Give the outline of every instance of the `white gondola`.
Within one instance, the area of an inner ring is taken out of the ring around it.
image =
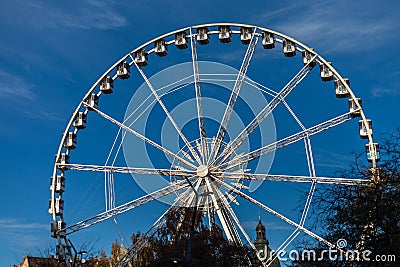
[[[316,64],[315,60],[314,59],[311,63],[311,61],[314,56],[315,55],[311,52],[307,50],[303,50],[302,52],[302,56],[304,65],[310,64],[310,66],[315,66]],[[309,49],[313,51],[313,48],[311,48]]]
[[[107,76],[103,78],[100,83],[100,91],[105,94],[110,94],[112,93],[114,88],[113,85],[113,81],[111,77],[109,76]]]
[[[346,87],[343,84],[339,79],[336,79],[334,82],[335,91],[337,99],[338,98],[346,98],[350,96],[350,94]],[[348,86],[350,86],[350,84],[349,79],[345,78],[343,80],[345,81]]]
[[[117,76],[121,79],[128,79],[130,76],[130,67],[128,62],[124,61],[125,62],[121,62],[117,67]]]
[[[63,214],[64,208],[64,200],[60,197],[56,197],[58,198],[55,198],[54,206],[55,214],[56,215],[58,216]],[[49,206],[48,213],[52,215],[53,213],[52,205],[52,201],[50,198],[49,202]]]
[[[184,49],[188,48],[187,35],[185,31],[174,34],[176,35],[175,36],[175,44],[178,49]]]
[[[363,139],[367,139],[370,134],[372,136],[373,133],[372,128],[372,120],[368,119],[367,119],[365,124],[363,120],[361,120],[359,121],[359,125],[360,137]]]
[[[60,220],[58,221],[53,221],[51,224],[51,235],[54,239],[55,238],[58,236],[62,238],[66,236],[65,230],[66,226],[66,223]],[[57,251],[62,250],[58,247],[61,245],[57,245]],[[59,253],[62,254],[64,253]],[[60,258],[59,259],[60,261]]]
[[[69,164],[69,159],[70,159],[69,155],[68,155],[65,153],[61,153],[60,155],[57,164],[58,162],[57,168],[60,170],[64,170],[67,168],[63,165],[68,164]]]
[[[379,144],[377,143],[373,143],[371,144],[366,144],[366,152],[368,161],[372,162],[373,161],[378,162],[380,159],[380,153]]]
[[[141,49],[135,53],[135,57],[134,59],[136,64],[140,67],[147,66],[148,64],[148,60],[147,53],[145,49]]]
[[[333,74],[332,70],[328,66],[324,64],[320,64],[320,74],[322,81],[331,81],[333,78]],[[329,65],[331,65],[331,62],[328,62]]]
[[[64,192],[65,188],[65,178],[63,174],[59,175],[56,175],[56,177],[54,183],[54,188],[55,193],[60,193]],[[53,183],[54,177],[51,177],[50,182],[50,190],[52,190],[53,188]]]
[[[242,44],[249,44],[251,40],[252,36],[252,29],[247,27],[241,27],[240,30],[240,37]]]
[[[83,112],[79,112],[76,116],[73,122],[73,126],[77,129],[82,129],[86,128],[86,119],[87,117],[85,113]]]
[[[273,33],[265,32],[263,32],[262,35],[262,44],[265,49],[271,49],[275,47],[275,38]]]
[[[285,56],[288,57],[292,57],[296,55],[296,48],[294,42],[290,41],[291,40],[284,39],[283,42],[283,51]]]
[[[349,102],[349,110],[350,114],[353,118],[361,116],[361,109],[358,108],[357,104],[358,102],[361,108],[362,106],[362,102],[361,98],[357,98],[353,99],[349,99],[348,104]]]
[[[166,56],[168,52],[168,48],[165,39],[160,39],[156,41],[154,45],[154,50],[157,56],[162,57],[162,56]]]
[[[218,26],[218,32],[219,32],[218,36],[221,43],[229,43],[231,40],[231,31],[230,26],[224,25],[226,26]]]
[[[99,96],[95,94],[91,94],[88,100],[87,101],[87,107],[90,111],[92,107],[97,109],[99,100]]]
[[[76,148],[77,140],[77,135],[73,132],[68,132],[64,142],[64,147],[68,149],[74,149]]]
[[[202,45],[210,43],[209,42],[209,35],[208,28],[206,27],[201,27],[203,28],[198,28],[197,31],[196,39],[198,43]]]

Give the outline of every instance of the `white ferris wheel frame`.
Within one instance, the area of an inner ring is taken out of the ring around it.
[[[189,181],[199,188],[201,178],[205,182],[205,186],[210,193],[210,200],[213,204],[227,238],[237,243],[242,243],[238,230],[242,233],[248,244],[255,249],[249,237],[231,207],[228,200],[210,181],[212,179],[222,187],[258,206],[296,228],[280,248],[286,248],[301,231],[333,248],[335,245],[305,228],[304,225],[317,183],[356,185],[366,185],[370,180],[326,177],[316,177],[310,140],[310,136],[336,126],[353,118],[352,113],[349,112],[306,129],[287,104],[285,98],[317,64],[327,67],[335,79],[343,85],[349,94],[348,98],[354,102],[356,111],[365,126],[370,122],[365,115],[359,100],[354,94],[346,80],[336,71],[332,65],[312,49],[291,37],[270,29],[252,25],[232,23],[211,23],[182,28],[157,37],[141,45],[118,60],[93,84],[76,108],[65,129],[56,155],[51,184],[51,197],[49,210],[52,216],[53,223],[57,228],[54,234],[60,247],[65,246],[68,235],[157,199],[186,188],[186,196],[191,195],[190,201],[193,201],[195,191],[190,193]],[[91,171],[109,173],[155,174],[180,177],[185,179],[116,207],[111,208],[102,213],[68,226],[64,225],[64,215],[56,209],[64,193],[56,190],[57,184],[56,177],[64,174],[65,170]],[[130,127],[103,112],[97,106],[90,104],[90,99],[94,93],[99,98],[103,93],[99,88],[100,83],[108,76],[114,81],[119,77],[114,70],[124,62],[136,67],[164,112],[189,150],[192,161],[169,150],[130,128]],[[62,159],[68,157],[72,148],[64,147],[71,133],[76,136],[79,130],[73,123],[81,111],[85,114],[93,112],[117,125],[120,129],[134,135],[180,162],[184,168],[172,169],[141,168],[71,164]],[[230,34],[240,34],[242,28],[251,29],[251,37],[231,94],[213,145],[209,148],[204,122],[196,46],[197,30],[211,28],[208,34],[219,34],[219,27],[229,26]],[[135,59],[137,53],[144,50],[147,55],[155,53],[155,48],[148,48],[160,40],[165,40],[165,46],[176,44],[174,35],[184,32],[191,50],[193,70],[193,81],[195,89],[201,151],[196,151],[192,144],[185,137],[165,106],[157,90],[153,86]],[[281,91],[275,92],[247,78],[246,73],[258,40],[264,32],[274,35],[274,43],[293,42],[297,51],[309,53],[311,59]],[[219,179],[213,179],[224,166],[223,178],[248,180],[298,182],[311,184],[310,191],[299,224],[293,221],[243,192]],[[300,140],[304,140],[310,176],[299,176],[245,173],[246,172],[226,172],[245,163]],[[245,154],[230,158],[235,151],[273,110],[282,102],[302,128],[300,132]],[[242,132],[221,151],[224,136],[238,96],[243,83],[251,84],[273,96],[273,99]],[[371,129],[366,133],[367,145],[372,148],[370,160],[372,170],[377,168],[378,156]],[[162,217],[150,228],[149,232],[162,224]],[[130,252],[144,246],[142,242],[131,248]],[[128,253],[119,264],[123,266],[129,259]],[[68,252],[64,251],[64,257],[68,257]],[[219,160],[219,166],[212,165]]]

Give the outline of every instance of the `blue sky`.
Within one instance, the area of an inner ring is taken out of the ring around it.
[[[373,121],[374,135],[378,137],[399,125],[400,76],[399,37],[398,31],[400,4],[396,1],[304,1],[300,3],[293,1],[253,1],[244,5],[242,1],[208,1],[195,5],[186,1],[151,1],[147,3],[128,3],[120,1],[71,1],[67,4],[57,4],[52,1],[37,1],[30,3],[18,1],[3,1],[0,19],[0,102],[1,121],[0,133],[1,147],[0,164],[2,172],[0,183],[1,194],[0,231],[0,265],[8,266],[18,262],[25,253],[33,253],[53,242],[49,237],[49,225],[51,218],[47,213],[49,182],[60,137],[73,111],[85,93],[104,71],[122,56],[148,40],[173,30],[192,25],[214,22],[235,22],[252,24],[276,30],[293,37],[312,47],[327,60],[345,77],[349,77],[354,93],[362,98],[365,112]],[[317,163],[327,175],[352,157],[350,151],[364,149],[362,141],[354,145],[351,137],[340,136],[340,146],[321,147],[316,153]],[[326,111],[323,96],[312,105],[302,106],[304,94],[293,95],[292,103],[313,121],[313,115]],[[248,230],[255,226],[258,208],[247,210],[243,209],[241,215]],[[272,219],[266,223],[272,233],[276,229],[285,229],[286,225]],[[283,192],[272,196],[279,203],[296,199]],[[138,220],[132,231],[142,228],[138,225],[146,225],[145,220]],[[253,68],[251,75],[261,79],[262,73]],[[99,238],[94,229],[86,235],[92,238]],[[283,170],[283,165],[275,164],[275,171]],[[284,119],[275,114],[276,124]],[[266,195],[256,192],[256,196],[262,199]],[[353,121],[352,128],[357,133],[357,125]],[[71,182],[68,186],[75,188],[80,186]],[[115,240],[116,235],[110,234],[109,240]],[[238,69],[237,62],[233,59],[232,64]],[[281,76],[276,76],[277,84],[281,81]],[[110,248],[100,242],[99,247]],[[212,58],[218,62],[224,58]]]

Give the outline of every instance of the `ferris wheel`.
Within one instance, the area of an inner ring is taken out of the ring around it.
[[[255,247],[243,224],[238,208],[239,203],[245,202],[274,216],[293,229],[279,248],[284,250],[301,232],[333,248],[337,246],[307,228],[305,224],[315,191],[320,183],[333,186],[340,184],[356,186],[367,184],[370,180],[320,176],[315,161],[316,145],[327,142],[339,148],[344,137],[357,135],[366,140],[366,160],[374,171],[379,160],[379,144],[372,140],[372,121],[364,114],[361,99],[356,97],[347,78],[343,78],[330,63],[311,48],[296,40],[279,32],[258,26],[232,23],[213,23],[182,28],[157,37],[141,45],[122,57],[100,76],[87,92],[73,112],[64,132],[56,156],[50,187],[51,195],[48,212],[52,215],[51,236],[57,239],[57,257],[68,262],[72,257],[68,236],[90,230],[105,221],[111,221],[119,233],[119,219],[129,221],[131,226],[137,221],[136,210],[156,202],[167,203],[167,208],[159,213],[156,220],[146,226],[150,235],[165,222],[164,215],[175,206],[192,206],[201,212],[209,225],[218,224],[229,241]],[[298,221],[268,204],[269,195],[253,194],[263,190],[262,182],[307,185],[309,192]],[[138,242],[129,247],[121,262],[122,266],[144,246],[144,242]],[[281,173],[273,173],[274,157],[278,158],[281,151],[287,151]],[[306,173],[292,174],[298,168],[297,159],[305,164]],[[304,152],[301,157],[292,155],[291,148],[298,149],[300,144]],[[345,136],[337,134],[334,129],[349,125],[344,131]],[[354,119],[358,120],[358,130],[350,123]],[[295,130],[288,130],[289,116]],[[318,141],[319,136],[329,136],[323,141]],[[312,107],[316,100],[320,106]],[[324,90],[327,85],[333,90]],[[323,112],[327,117],[318,117]]]

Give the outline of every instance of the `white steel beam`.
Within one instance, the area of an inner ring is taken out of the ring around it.
[[[309,138],[308,134],[304,140],[305,144],[305,148],[307,160],[309,171],[309,173],[311,177],[315,177],[316,176],[314,162],[312,150],[310,136]],[[312,198],[313,198],[316,186],[317,183],[315,179],[313,179],[311,185],[304,208],[302,214],[300,222],[300,225],[304,226],[305,221],[311,204]]]
[[[220,154],[216,160],[218,160],[218,158],[222,158],[221,162],[225,162],[240,146],[245,140],[247,140],[252,132],[259,127],[259,126],[272,112],[292,91],[310,72],[315,65],[310,63],[315,61],[316,56],[314,56],[312,60],[301,69],[282,89],[255,117],[242,131],[234,140],[227,145],[224,151]]]
[[[354,185],[366,185],[370,182],[369,180],[334,177],[320,177],[304,176],[284,175],[262,174],[241,173],[225,172],[220,176],[227,179],[248,180],[270,181],[289,182],[313,183],[314,180],[316,183],[325,184],[333,184]],[[217,175],[219,173],[214,173]]]
[[[183,134],[181,130],[173,118],[163,102],[157,92],[154,88],[141,68],[135,63],[135,65],[153,94],[160,105],[164,111],[164,112],[178,133],[181,138],[184,142],[194,158],[195,158],[198,163],[201,164],[201,161],[197,153],[187,139]]]
[[[174,153],[165,148],[146,137],[137,132],[125,125],[110,116],[99,110],[93,107],[89,107],[101,116],[115,124],[121,128],[134,135],[146,142],[162,151],[175,159],[180,162],[191,168],[196,169],[196,166],[193,164],[178,156]]]
[[[169,185],[165,187],[151,193],[133,200],[121,205],[102,213],[69,226],[64,229],[59,230],[61,231],[66,231],[67,235],[83,229],[113,217],[126,212],[140,206],[155,200],[179,191],[189,186],[185,179],[174,184]]]
[[[193,67],[193,71],[194,81],[196,96],[197,114],[198,120],[199,132],[201,143],[201,151],[199,151],[202,155],[202,164],[206,163],[208,159],[208,148],[206,136],[206,130],[204,120],[202,105],[202,98],[200,84],[200,79],[198,65],[198,57],[196,45],[196,35],[192,35],[191,38],[192,63]]]
[[[257,250],[256,249],[252,241],[245,230],[241,224],[234,211],[230,205],[227,200],[218,189],[215,189],[214,192],[216,191],[219,196],[219,199],[221,199],[222,203],[225,207],[228,212],[233,219],[245,238],[248,243],[249,246],[255,250]],[[211,182],[210,185],[212,186]]]
[[[234,236],[232,234],[231,230],[228,225],[228,224],[225,219],[225,216],[223,215],[221,206],[217,199],[216,194],[210,184],[209,180],[207,178],[206,181],[206,185],[210,193],[210,197],[214,206],[215,210],[220,221],[222,227],[225,233],[228,240],[234,242],[235,240]]]
[[[258,37],[255,37],[253,32],[251,41],[244,56],[241,67],[238,74],[227,105],[218,131],[216,137],[216,141],[210,154],[210,160],[214,161],[218,154],[221,148],[227,129],[237,99],[244,80],[254,52],[254,50],[258,40]]]
[[[56,165],[67,169],[68,170],[81,171],[105,172],[121,173],[132,174],[149,174],[147,175],[157,174],[165,176],[188,177],[192,177],[197,172],[184,169],[176,169],[178,170],[170,169],[144,168],[125,167],[117,166],[105,166],[95,165],[73,164],[58,164]]]
[[[307,129],[277,141],[273,143],[250,152],[241,156],[236,157],[232,160],[221,164],[217,167],[228,166],[224,169],[229,170],[245,164],[264,155],[272,152],[296,142],[303,139],[308,135],[311,136],[328,129],[338,125],[352,119],[350,113],[346,113]]]

